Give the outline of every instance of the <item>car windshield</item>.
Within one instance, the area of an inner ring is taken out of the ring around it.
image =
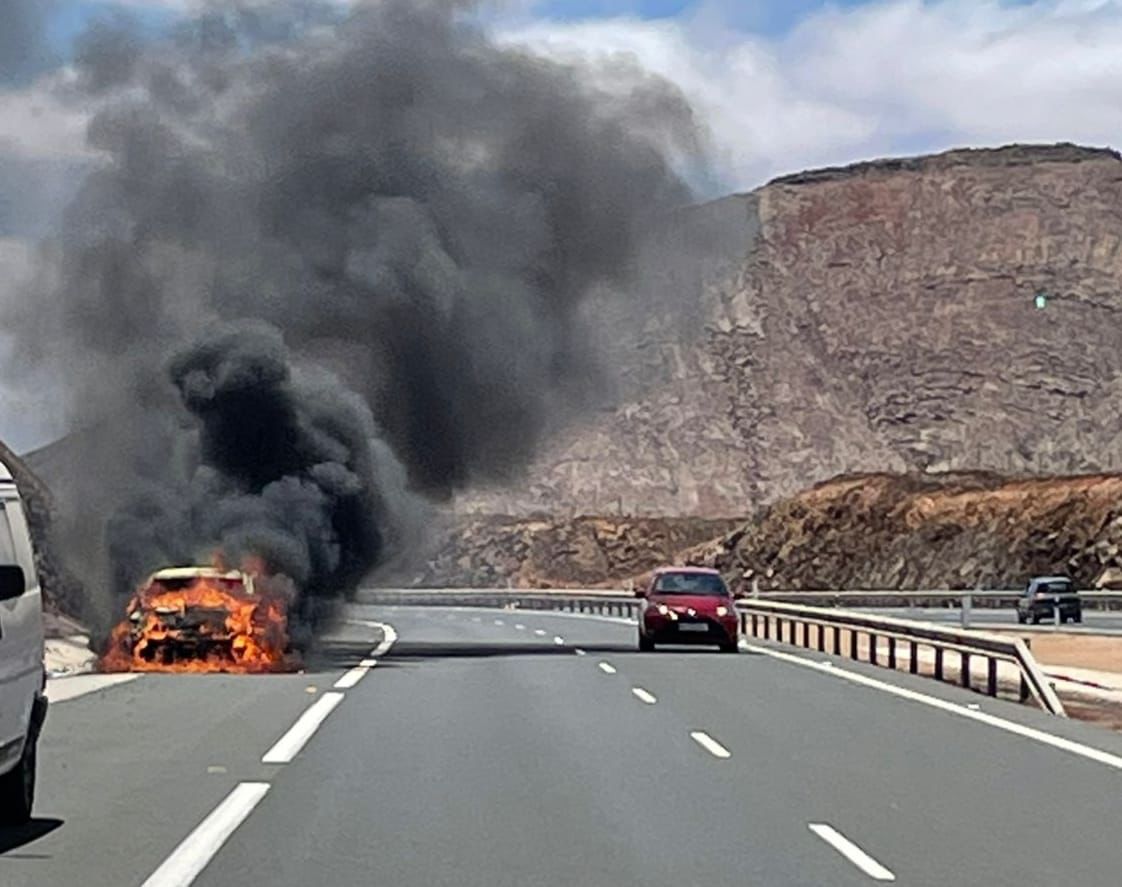
[[[726,596],[729,592],[720,576],[703,573],[664,573],[655,582],[653,590],[660,594],[675,594],[713,596]]]
[[[1037,593],[1057,594],[1064,593],[1069,593],[1073,591],[1073,584],[1067,581],[1060,582],[1042,583],[1037,588]]]

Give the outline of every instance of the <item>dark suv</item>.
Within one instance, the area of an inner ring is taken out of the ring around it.
[[[1065,623],[1071,621],[1078,623],[1082,622],[1082,613],[1080,599],[1072,581],[1066,577],[1037,577],[1030,580],[1026,589],[1017,602],[1016,607],[1018,622],[1037,624],[1043,621],[1055,621],[1055,609],[1058,605],[1060,621]]]

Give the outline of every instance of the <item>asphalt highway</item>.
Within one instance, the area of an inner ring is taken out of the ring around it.
[[[961,611],[957,608],[857,608],[861,611],[907,619],[959,626],[961,622]],[[975,628],[997,626],[1011,628],[1018,627],[1035,630],[1050,630],[1055,627],[1049,622],[1028,626],[1018,626],[1015,609],[1010,608],[971,608],[968,626]],[[1068,623],[1061,626],[1060,631],[1097,631],[1122,631],[1122,611],[1090,610],[1083,611],[1083,623]]]
[[[142,676],[53,703],[40,749],[39,817],[28,830],[0,834],[0,885],[253,885],[257,887],[384,884],[411,887],[774,885],[860,885],[890,881],[914,885],[1118,885],[1122,856],[1116,833],[1122,810],[1122,736],[914,677],[789,648],[758,646],[735,657],[699,649],[636,653],[633,627],[618,621],[535,612],[355,606],[338,639],[301,674],[277,676]]]

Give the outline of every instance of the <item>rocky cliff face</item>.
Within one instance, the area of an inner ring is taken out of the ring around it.
[[[756,579],[761,590],[905,589],[922,588],[1018,588],[1032,575],[1068,574],[1086,589],[1105,578],[1116,577],[1122,564],[1122,475],[1011,479],[983,473],[956,473],[944,475],[862,475],[839,478],[772,505],[757,518],[721,538],[678,556],[678,562],[716,566],[733,582]]]
[[[1113,152],[1057,145],[968,151],[799,174],[681,215],[642,264],[644,304],[602,308],[619,364],[615,396],[602,411],[569,428],[537,462],[520,490],[462,496],[459,509],[498,512],[740,515],[826,478],[847,472],[979,469],[1010,473],[1071,473],[1122,469],[1122,160]]]

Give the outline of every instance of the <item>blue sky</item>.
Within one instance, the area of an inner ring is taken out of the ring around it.
[[[723,17],[730,25],[767,34],[776,34],[788,30],[806,16],[828,5],[844,8],[862,5],[869,0],[742,0],[711,5],[719,5]],[[695,0],[547,0],[536,7],[539,14],[562,20],[628,14],[647,19],[687,17],[698,13],[706,5]]]

